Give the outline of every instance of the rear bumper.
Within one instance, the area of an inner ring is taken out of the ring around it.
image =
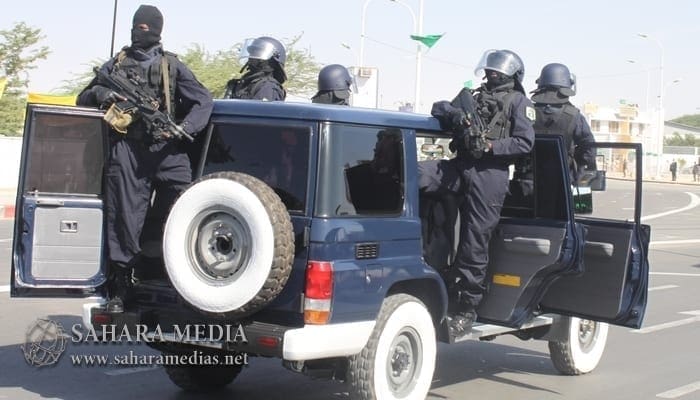
[[[357,354],[364,348],[375,326],[375,321],[364,321],[324,325],[308,325],[298,328],[252,321],[240,325],[246,340],[222,341],[198,341],[188,340],[162,327],[162,334],[151,328],[146,336],[153,341],[148,343],[157,349],[172,344],[211,348],[226,351],[244,353],[255,355],[280,358],[292,361],[299,361],[349,356]],[[83,304],[83,326],[98,333],[102,330],[98,323],[93,323],[95,315],[109,315],[110,324],[116,325],[115,331],[120,333],[124,327],[135,333],[141,321],[140,314],[128,312],[112,314],[107,313],[102,302]],[[232,327],[235,332],[239,326]],[[236,338],[241,339],[240,335]]]

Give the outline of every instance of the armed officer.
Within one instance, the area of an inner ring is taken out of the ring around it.
[[[456,257],[445,277],[451,297],[451,307],[448,324],[452,336],[459,336],[467,332],[477,317],[475,310],[480,302],[486,289],[485,279],[488,262],[488,247],[492,232],[499,222],[501,208],[508,190],[509,176],[509,165],[513,163],[514,157],[529,153],[533,147],[535,112],[523,89],[524,64],[517,54],[509,50],[488,50],[483,55],[475,70],[477,76],[484,74],[485,81],[473,94],[466,88],[451,102],[439,102],[434,104],[432,114],[440,121],[442,128],[455,133],[451,147],[457,150],[457,156],[452,160],[428,162],[421,167],[421,185],[423,190],[432,184],[459,193],[460,237]],[[464,135],[465,126],[481,125],[481,135]],[[464,105],[475,102],[473,109]]]
[[[318,92],[312,98],[312,103],[340,105],[349,105],[349,99],[353,80],[348,70],[344,66],[337,64],[332,64],[324,67],[320,70],[318,78]]]
[[[241,78],[233,79],[228,82],[224,98],[261,100],[266,101],[284,101],[286,97],[286,92],[282,85],[286,82],[287,78],[284,68],[286,60],[286,51],[282,43],[271,37],[263,36],[253,40],[241,50],[241,58],[247,60],[240,72],[246,71]]]
[[[122,311],[125,299],[131,287],[133,270],[141,250],[139,242],[148,208],[155,188],[157,199],[165,211],[177,196],[191,181],[191,166],[184,144],[167,131],[157,131],[137,115],[125,119],[124,114],[115,116],[109,121],[115,129],[110,132],[110,155],[106,170],[106,189],[105,206],[107,221],[107,240],[110,274],[108,282],[108,291],[110,295],[109,310],[116,312]],[[101,66],[101,71],[110,74],[124,73],[158,96],[159,110],[168,114],[179,124],[179,129],[190,135],[195,135],[206,126],[213,107],[212,95],[174,54],[164,51],[160,42],[163,25],[163,16],[155,6],[141,5],[134,14],[131,35],[131,45],[122,49],[119,54]],[[107,86],[96,77],[79,95],[77,101],[78,105],[107,108],[116,101],[124,100],[124,96]]]

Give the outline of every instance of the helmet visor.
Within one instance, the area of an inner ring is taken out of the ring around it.
[[[497,71],[511,77],[522,68],[520,60],[512,53],[494,49],[485,52],[476,67],[474,73],[475,76],[479,77],[484,76],[486,69]]]
[[[255,39],[256,38],[247,38],[249,39],[245,39],[241,46],[238,57],[238,59],[241,65],[245,65],[250,57],[250,55],[248,51],[248,48],[252,43]]]
[[[277,50],[274,44],[268,41],[256,39],[251,42],[247,47],[248,57],[254,59],[268,60],[272,58],[275,54]]]

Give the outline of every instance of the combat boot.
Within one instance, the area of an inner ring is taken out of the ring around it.
[[[132,273],[132,269],[120,263],[113,263],[110,272],[110,276],[108,282],[108,288],[109,300],[107,304],[107,312],[118,313],[124,312],[124,308],[133,287]]]

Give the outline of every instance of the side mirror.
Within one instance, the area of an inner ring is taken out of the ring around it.
[[[606,171],[602,170],[596,171],[581,171],[578,179],[577,186],[581,188],[583,187],[588,188],[593,191],[602,191],[606,190]]]
[[[420,150],[422,154],[431,159],[435,159],[440,158],[444,155],[444,147],[439,144],[434,144],[426,143],[422,144]]]

